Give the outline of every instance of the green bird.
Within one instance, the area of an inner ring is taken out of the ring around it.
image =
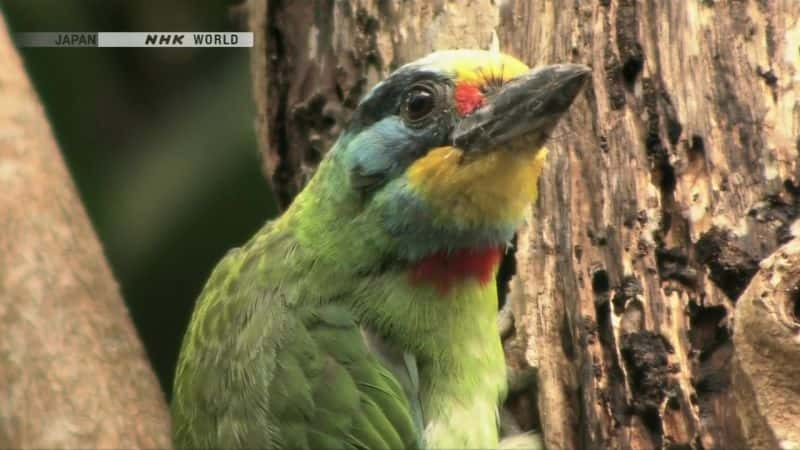
[[[537,195],[537,183],[545,161],[544,142],[590,76],[587,66],[554,65],[532,70],[519,60],[496,51],[456,50],[438,52],[402,67],[378,84],[361,100],[342,134],[320,164],[314,176],[282,216],[266,225],[241,247],[231,250],[214,269],[196,304],[179,356],[172,402],[175,446],[182,448],[355,449],[464,448],[499,448],[498,407],[506,393],[506,369],[496,321],[498,299],[494,279],[502,254]]]

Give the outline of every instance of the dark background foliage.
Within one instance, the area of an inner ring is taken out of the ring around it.
[[[176,356],[194,301],[213,266],[228,249],[242,243],[277,210],[261,173],[255,141],[247,48],[144,49],[62,48],[28,48],[20,50],[45,108],[70,169],[101,240],[132,315],[165,391],[169,394]],[[86,0],[0,1],[0,6],[13,31],[243,31],[245,16],[239,12],[235,2],[225,0],[152,2]]]

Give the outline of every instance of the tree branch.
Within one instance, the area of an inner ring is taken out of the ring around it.
[[[168,415],[165,402],[86,213],[81,204],[39,102],[10,39],[5,22],[0,16],[0,164],[0,378],[0,448],[166,448],[170,445]]]

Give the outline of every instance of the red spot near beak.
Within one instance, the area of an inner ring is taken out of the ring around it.
[[[484,104],[484,96],[479,87],[473,84],[465,83],[463,82],[456,85],[454,95],[457,111],[463,116],[467,116]]]

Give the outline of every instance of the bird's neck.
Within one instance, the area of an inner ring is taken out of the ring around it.
[[[406,388],[413,414],[420,422],[426,448],[497,448],[498,436],[496,416],[498,403],[504,395],[506,384],[504,358],[495,319],[496,295],[493,286],[481,285],[472,280],[467,286],[453,286],[449,296],[443,299],[429,287],[403,292],[383,298],[369,298],[373,302],[385,302],[390,305],[396,300],[405,301],[407,318],[403,320],[393,315],[393,307],[372,312],[364,317],[362,324],[369,332],[370,342],[380,342],[374,349],[390,362],[386,365]],[[398,279],[394,286],[402,286],[403,281]]]
[[[425,424],[425,441],[428,448],[496,448],[498,439],[496,419],[498,403],[505,394],[506,385],[504,357],[496,323],[497,297],[494,283],[481,284],[475,279],[461,286],[451,288],[451,292],[446,299],[429,298],[424,300],[447,304],[449,311],[443,311],[436,327],[428,330],[426,338],[428,349],[423,349],[419,356],[421,398]]]
[[[409,268],[409,282],[415,286],[422,286],[426,284],[433,286],[442,297],[446,297],[454,287],[472,279],[483,285],[492,282],[502,256],[502,248],[495,246],[488,247],[464,248],[453,251],[439,251],[426,256],[411,264]]]

